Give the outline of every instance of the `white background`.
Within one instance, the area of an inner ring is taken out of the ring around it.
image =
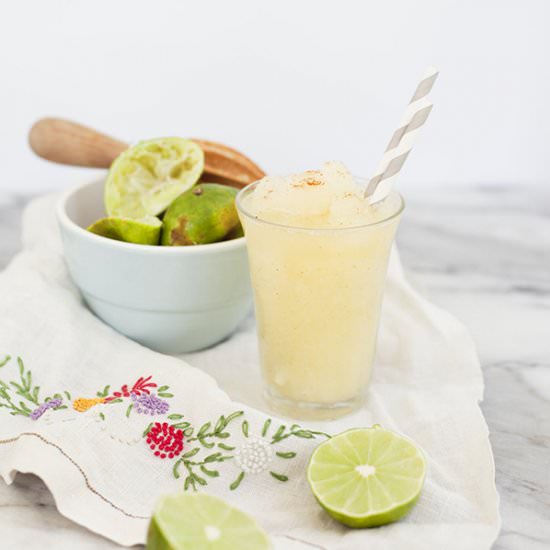
[[[548,183],[550,136],[550,2],[533,0],[467,1],[434,0],[336,1],[278,1],[93,0],[0,0],[0,149],[2,172],[0,188],[21,192],[64,188],[87,177],[86,170],[53,166],[32,156],[26,144],[26,133],[34,120],[47,114],[75,119],[130,141],[164,135],[207,137],[241,148],[268,171],[281,173],[315,167],[326,159],[341,159],[358,175],[371,174],[421,74],[428,65],[436,65],[442,71],[432,97],[436,105],[429,122],[399,181],[401,189],[427,184],[480,183]]]

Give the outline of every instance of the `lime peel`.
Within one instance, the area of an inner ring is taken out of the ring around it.
[[[86,229],[90,232],[107,238],[136,244],[151,245],[159,245],[162,222],[156,217],[149,216],[144,218],[136,219],[120,217],[107,217],[96,221]]]

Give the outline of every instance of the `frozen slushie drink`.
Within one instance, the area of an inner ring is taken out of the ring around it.
[[[352,176],[342,164],[329,161],[318,171],[307,171],[296,175],[267,177],[245,188],[238,196],[237,205],[246,236],[255,303],[261,364],[267,400],[276,411],[295,418],[335,418],[356,408],[362,403],[371,373],[388,260],[403,205],[402,197],[393,191],[381,202],[372,205],[364,196],[364,185]]]

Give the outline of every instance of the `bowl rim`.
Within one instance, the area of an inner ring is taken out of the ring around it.
[[[62,227],[84,239],[99,246],[139,253],[158,255],[185,255],[189,254],[193,255],[215,253],[221,251],[229,251],[235,249],[241,248],[245,246],[245,237],[240,237],[226,241],[189,246],[176,246],[146,245],[114,240],[90,232],[76,224],[67,214],[66,209],[68,200],[85,188],[103,183],[104,178],[96,178],[91,181],[89,180],[79,185],[72,187],[64,192],[58,200],[55,208],[58,221]]]

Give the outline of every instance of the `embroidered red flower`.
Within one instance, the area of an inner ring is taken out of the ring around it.
[[[122,387],[120,391],[115,392],[110,396],[105,399],[106,403],[115,399],[120,398],[125,398],[130,397],[133,392],[137,397],[143,394],[150,394],[151,388],[156,388],[157,384],[153,382],[150,382],[152,375],[145,378],[141,376],[134,384],[130,389],[125,383]]]
[[[182,430],[175,428],[167,423],[154,422],[146,437],[146,442],[157,457],[163,459],[167,457],[171,459],[182,453],[184,436]]]

